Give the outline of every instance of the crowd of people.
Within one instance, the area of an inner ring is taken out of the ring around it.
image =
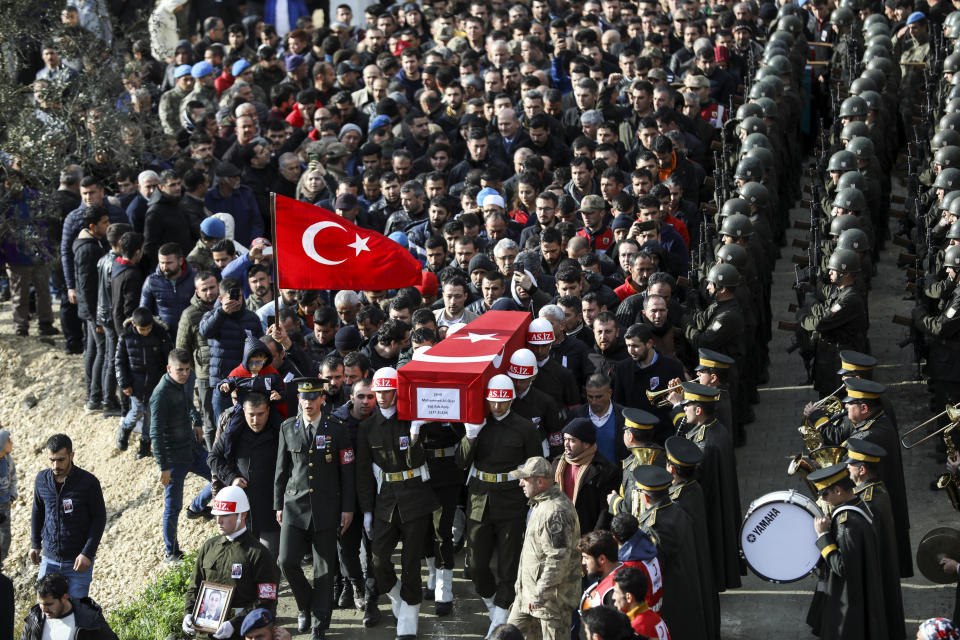
[[[399,640],[416,638],[424,600],[440,618],[454,613],[453,573],[459,560],[489,614],[488,638],[713,639],[721,636],[720,592],[740,587],[746,571],[738,544],[743,516],[734,448],[744,445],[770,365],[772,272],[785,244],[792,206],[810,206],[810,235],[797,262],[796,345],[816,390],[840,404],[811,403],[804,412],[814,463],[806,478],[824,513],[812,523],[822,558],[807,622],[822,639],[906,638],[900,579],[913,575],[906,493],[894,412],[872,374],[867,297],[880,252],[888,244],[907,246],[916,310],[906,319],[936,407],[959,401],[958,352],[960,248],[960,60],[960,12],[943,0],[803,0],[795,2],[607,0],[436,0],[364,6],[362,21],[347,4],[183,1],[107,3],[92,0],[65,7],[47,37],[25,48],[19,71],[31,88],[22,117],[47,140],[65,140],[59,181],[31,173],[21,150],[4,150],[2,210],[15,231],[1,243],[17,335],[63,336],[66,352],[84,356],[85,410],[115,424],[117,449],[154,462],[165,497],[161,526],[167,563],[182,561],[177,528],[189,472],[208,480],[186,507],[186,518],[216,518],[218,533],[200,548],[182,624],[184,634],[262,640],[287,634],[274,623],[281,577],[293,592],[299,631],[323,639],[335,608],[360,609],[366,628],[381,624],[380,598],[388,600]],[[89,590],[107,513],[98,479],[75,463],[70,436],[56,433],[45,444],[49,467],[35,478],[29,557],[41,576],[22,638],[114,638]],[[419,283],[399,290],[278,289],[270,193],[314,204],[401,245],[423,264]],[[398,415],[399,370],[491,310],[525,313],[523,342],[481,389],[486,417],[482,423],[406,420]],[[9,501],[17,496],[10,432],[0,431],[0,561],[9,551]],[[960,638],[950,619],[936,618],[921,624],[917,638]],[[92,74],[115,80],[95,95],[77,90]],[[903,206],[892,194],[897,176],[908,190]],[[102,143],[110,127],[121,133],[115,149]]]

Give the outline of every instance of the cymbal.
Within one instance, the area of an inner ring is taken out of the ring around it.
[[[919,571],[930,581],[939,584],[947,584],[957,582],[957,576],[944,573],[939,564],[940,558],[947,557],[960,561],[960,531],[947,527],[941,527],[930,530],[918,544],[916,560]]]

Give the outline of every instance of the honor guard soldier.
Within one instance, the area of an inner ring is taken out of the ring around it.
[[[624,419],[624,427],[623,440],[630,454],[622,463],[622,482],[619,492],[611,492],[607,498],[610,514],[629,513],[635,517],[639,516],[640,502],[632,475],[633,468],[643,465],[664,465],[663,447],[653,441],[655,427],[659,421],[657,416],[639,409],[624,408],[622,412]]]
[[[473,583],[489,612],[490,624],[487,636],[498,626],[506,622],[515,594],[515,586],[528,506],[522,490],[509,474],[529,458],[542,454],[541,437],[533,423],[512,411],[512,405],[516,398],[513,381],[508,376],[500,374],[492,377],[488,383],[486,398],[490,414],[482,424],[465,424],[466,434],[459,444],[456,456],[458,464],[468,472],[467,523],[467,543]],[[496,573],[491,567],[496,553]]]
[[[807,620],[821,640],[838,640],[850,638],[892,638],[888,631],[884,605],[883,578],[880,565],[882,561],[870,516],[861,500],[857,497],[845,464],[840,463],[810,473],[807,478],[816,488],[819,497],[833,507],[831,516],[816,517],[813,525],[817,536],[816,544],[823,559],[823,591],[819,585]]]
[[[936,312],[928,315],[923,305],[915,307],[912,320],[914,327],[923,332],[928,349],[925,372],[929,380],[928,384],[933,397],[933,406],[939,408],[960,401],[960,369],[956,365],[960,356],[960,289],[957,285],[960,268],[960,246],[950,246],[945,250],[944,265],[947,273],[946,288]]]
[[[698,465],[703,460],[703,452],[696,444],[680,436],[672,436],[665,441],[666,459],[666,469],[673,477],[673,482],[669,490],[670,499],[687,513],[693,521],[698,555],[698,562],[701,569],[701,585],[703,602],[710,604],[709,615],[704,615],[712,633],[712,638],[720,638],[720,608],[715,576],[724,572],[724,559],[722,546],[710,536],[704,492],[696,478]]]
[[[277,604],[278,582],[277,569],[272,556],[247,527],[250,505],[245,493],[240,487],[228,486],[218,492],[213,503],[212,514],[216,516],[219,535],[209,539],[201,546],[185,597],[186,610],[181,629],[191,637],[196,634],[192,615],[204,581],[234,587],[229,603],[230,611],[212,638],[225,639],[237,640],[241,638],[241,626],[246,615],[255,609],[263,608],[275,613]]]
[[[278,563],[293,592],[298,607],[298,628],[302,634],[312,628],[311,640],[322,640],[332,613],[332,580],[337,561],[337,537],[351,525],[356,498],[354,452],[349,435],[340,422],[329,422],[323,410],[325,399],[324,380],[317,378],[296,378],[301,413],[281,423],[274,492],[274,505],[281,528]],[[308,548],[313,550],[313,586],[306,580],[301,563]]]
[[[465,478],[464,472],[456,463],[455,457],[457,446],[464,433],[460,423],[426,422],[421,428],[420,436],[425,453],[429,475],[428,482],[440,504],[440,509],[433,513],[432,524],[425,543],[426,562],[428,570],[427,586],[424,591],[423,599],[435,601],[435,614],[442,617],[451,614],[453,595],[452,588],[454,561],[453,524]]]
[[[561,363],[550,356],[550,350],[555,341],[553,326],[547,318],[536,318],[529,323],[526,337],[527,345],[536,358],[539,373],[533,383],[535,387],[553,398],[562,411],[561,419],[567,409],[580,404],[580,394],[574,374],[569,370],[563,367]],[[562,452],[562,440],[558,450]]]
[[[906,555],[898,555],[896,532],[890,499],[883,484],[876,476],[878,465],[886,453],[880,446],[862,439],[850,439],[843,444],[847,449],[847,456],[844,461],[851,479],[854,483],[854,493],[866,506],[877,539],[887,616],[887,625],[891,640],[906,638],[902,593],[900,583],[905,561],[908,577],[912,575],[912,559],[909,546],[901,550]]]
[[[724,571],[715,576],[718,591],[741,586],[741,569],[739,551],[739,528],[742,518],[735,459],[730,435],[715,417],[714,413],[719,392],[717,388],[691,382],[682,382],[682,393],[676,392],[669,394],[668,398],[674,405],[673,421],[678,428],[677,434],[687,438],[699,446],[704,454],[700,467],[699,477],[705,494],[709,533],[713,554],[721,554]]]
[[[730,431],[735,425],[732,410],[732,403],[729,391],[729,375],[734,362],[732,357],[707,348],[699,348],[698,353],[699,358],[698,364],[695,368],[696,381],[704,385],[716,387],[720,392],[716,405],[715,414],[720,423]]]
[[[397,621],[397,638],[405,640],[416,637],[422,592],[420,566],[434,511],[440,506],[428,482],[429,476],[423,442],[419,435],[424,423],[420,421],[401,421],[397,415],[398,375],[393,367],[382,367],[375,372],[371,388],[376,394],[378,408],[361,423],[358,435],[357,479],[359,500],[364,513],[363,526],[372,541],[373,568],[378,593],[386,593],[391,602],[391,609]],[[391,557],[402,540],[401,577],[397,579]]]
[[[649,465],[642,465],[635,468],[632,474],[640,493],[642,514],[639,518],[639,527],[653,537],[658,551],[657,557],[663,570],[663,590],[661,615],[666,623],[674,640],[692,640],[706,638],[713,638],[707,618],[709,603],[703,602],[701,579],[703,572],[700,568],[692,518],[677,505],[672,502],[669,496],[669,489],[673,481],[672,475],[663,468]]]
[[[830,393],[841,383],[837,372],[840,349],[867,350],[867,335],[869,324],[865,299],[859,294],[855,285],[856,275],[860,269],[860,261],[855,252],[838,249],[831,255],[829,263],[829,278],[834,287],[824,301],[804,310],[798,311],[799,323],[804,330],[812,333],[815,344],[814,387],[822,397]]]
[[[507,374],[513,381],[516,395],[512,408],[518,415],[531,421],[538,429],[543,440],[543,455],[551,460],[563,453],[563,436],[559,419],[559,408],[553,398],[534,386],[539,369],[535,355],[528,349],[518,349],[510,358]]]

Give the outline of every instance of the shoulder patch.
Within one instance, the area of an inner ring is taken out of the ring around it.
[[[830,311],[834,313],[839,312],[841,309],[841,305],[838,303],[836,303],[830,307]]]
[[[566,533],[567,525],[566,518],[558,511],[556,511],[547,518],[546,526],[548,537],[553,547],[559,549],[566,548],[568,542]]]
[[[845,523],[849,514],[845,511],[838,515],[837,520],[838,523]]]
[[[711,330],[716,331],[720,330],[722,326],[722,324],[718,319],[711,324]]]

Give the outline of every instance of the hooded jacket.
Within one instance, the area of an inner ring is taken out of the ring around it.
[[[134,397],[144,399],[151,393],[165,372],[168,354],[172,348],[172,341],[166,326],[159,318],[154,318],[151,332],[145,336],[141,335],[133,324],[132,318],[128,318],[124,323],[119,337],[115,362],[117,381],[120,389],[132,388]]]
[[[103,615],[102,610],[98,604],[88,597],[77,599],[72,596],[68,596],[72,606],[72,611],[76,625],[76,631],[75,640],[117,640],[117,636],[110,627]],[[21,640],[41,640],[46,619],[38,603],[30,609],[25,619]]]
[[[272,390],[284,395],[284,385],[280,374],[270,363],[273,356],[268,347],[260,340],[251,336],[247,336],[244,345],[243,363],[231,370],[226,380],[232,389],[237,391],[237,404],[242,404],[247,394],[253,390],[270,397]],[[266,357],[266,362],[256,376],[252,375],[250,368],[250,361],[255,356]],[[281,400],[273,405],[280,413],[283,418],[287,418],[287,410],[284,402]]]
[[[199,236],[194,236],[190,219],[180,206],[180,198],[165,194],[158,188],[150,198],[145,218],[144,229],[144,256],[151,258],[151,263],[155,261],[159,247],[168,242],[173,242],[179,245],[184,256],[188,253]]]
[[[73,244],[72,248],[74,261],[78,315],[81,320],[95,321],[97,313],[98,289],[98,276],[97,263],[107,250],[105,241],[97,238],[87,229],[83,229]]]
[[[264,332],[258,316],[244,307],[232,314],[225,313],[218,299],[211,311],[207,312],[200,321],[199,334],[207,340],[210,351],[210,359],[209,378],[212,384],[227,377],[230,371],[243,362],[245,340],[248,334],[255,338],[261,337]]]

